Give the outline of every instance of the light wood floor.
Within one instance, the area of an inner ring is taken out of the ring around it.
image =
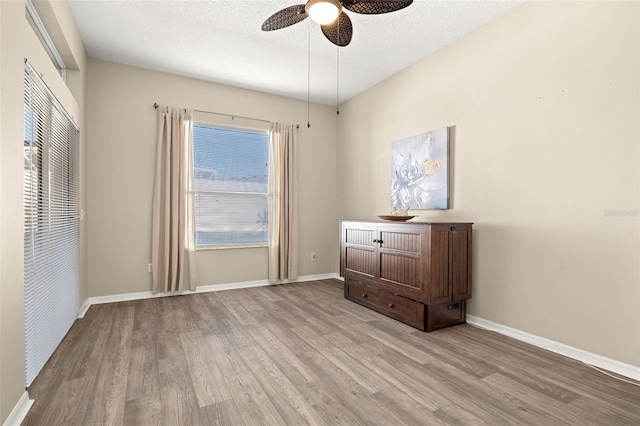
[[[343,299],[342,283],[334,279],[313,282],[135,301],[92,306],[84,318],[77,321],[29,390],[29,395],[36,401],[23,424],[28,425],[298,425],[309,424],[332,425],[530,424],[611,425],[640,425],[640,388],[608,377],[580,363],[494,333],[463,325],[428,333],[424,333]]]

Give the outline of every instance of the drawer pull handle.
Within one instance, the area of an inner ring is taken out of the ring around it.
[[[450,229],[451,231],[455,231],[456,230],[456,226],[451,226]]]
[[[365,298],[369,297],[368,296],[368,294],[366,293],[362,293],[362,297]]]
[[[450,310],[457,309],[459,306],[459,304],[451,304],[447,306],[447,309]]]
[[[383,240],[375,239],[373,239],[373,243],[377,243],[381,245],[383,244]]]
[[[388,305],[390,308],[394,308],[396,306],[392,303],[388,303],[390,304]]]

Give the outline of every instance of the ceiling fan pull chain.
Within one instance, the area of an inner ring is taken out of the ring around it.
[[[337,74],[336,95],[336,114],[338,115],[340,114],[339,107],[339,97],[340,73],[339,75],[340,71],[339,63],[340,57],[339,52],[340,54],[340,48],[339,43],[337,46],[336,44],[337,54]],[[339,18],[337,24],[338,40],[340,40],[340,22]]]
[[[311,20],[309,20],[308,25],[308,67],[307,90],[307,112],[308,118],[307,127],[310,128],[310,54],[311,32]]]

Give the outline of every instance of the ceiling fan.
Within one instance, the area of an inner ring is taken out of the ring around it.
[[[387,13],[402,9],[412,4],[413,0],[308,0],[306,4],[301,4],[288,7],[277,12],[264,21],[261,28],[264,32],[286,28],[309,17],[320,25],[323,33],[327,39],[336,45],[342,47],[346,46],[350,43],[352,36],[352,23],[348,15],[344,12],[343,8],[352,12],[363,14],[380,14]]]

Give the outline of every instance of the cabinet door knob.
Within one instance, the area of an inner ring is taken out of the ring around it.
[[[389,303],[388,307],[389,306],[391,308],[393,308],[395,305],[393,303]]]
[[[368,297],[368,294],[366,293],[362,293],[362,297],[364,298]]]

